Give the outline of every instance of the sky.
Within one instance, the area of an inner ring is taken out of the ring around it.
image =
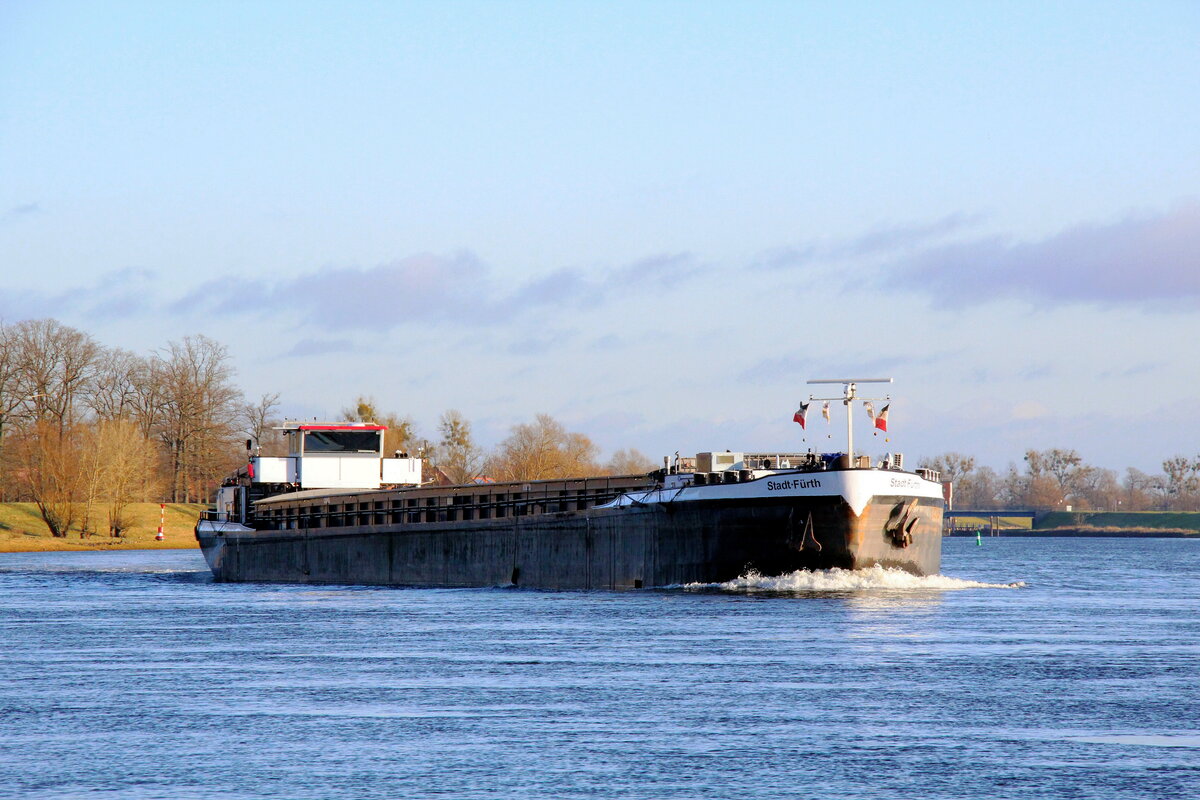
[[[889,436],[871,436],[870,420],[856,408],[856,440],[868,453],[903,452],[910,461],[954,450],[1001,469],[1030,449],[1072,448],[1096,466],[1158,471],[1165,457],[1199,454],[1200,356],[1200,3],[296,2],[0,2],[0,321],[51,316],[108,344],[147,354],[196,333],[224,343],[249,398],[277,392],[288,416],[330,418],[364,394],[433,437],[443,410],[461,410],[485,446],[542,412],[591,437],[606,453],[631,446],[656,459],[676,451],[840,449],[845,426],[790,421],[813,378],[892,377]]]

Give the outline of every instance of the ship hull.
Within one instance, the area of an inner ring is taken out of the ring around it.
[[[483,521],[369,525],[283,530],[259,530],[202,521],[196,529],[199,542],[216,580],[458,587],[514,585],[550,589],[630,589],[728,581],[751,572],[772,576],[802,569],[893,567],[924,576],[940,569],[942,499],[882,494],[852,503],[842,496],[703,497],[686,502],[660,502],[648,496],[608,507]]]

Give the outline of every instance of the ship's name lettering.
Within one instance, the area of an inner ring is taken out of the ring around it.
[[[811,478],[806,480],[802,479],[791,479],[780,481],[767,481],[767,489],[770,491],[775,491],[811,488],[818,488],[822,485],[819,479]]]
[[[913,479],[903,478],[896,478],[894,477],[890,479],[890,487],[899,488],[919,488],[920,486],[919,482]]]

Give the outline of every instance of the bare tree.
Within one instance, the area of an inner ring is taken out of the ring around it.
[[[520,424],[513,426],[510,434],[499,446],[490,471],[497,477],[507,480],[525,480],[558,477],[560,454],[559,449],[566,436],[566,429],[549,415],[539,414],[533,424]]]
[[[1165,508],[1167,496],[1166,481],[1164,477],[1159,475],[1150,475],[1130,466],[1126,471],[1126,475],[1122,483],[1124,490],[1124,499],[1123,504],[1126,510],[1136,511]]]
[[[1024,459],[1026,463],[1025,490],[1027,504],[1040,508],[1053,508],[1066,503],[1079,494],[1093,468],[1083,464],[1082,459],[1076,451],[1055,448],[1046,451],[1028,450]]]
[[[232,466],[236,453],[236,425],[240,395],[231,382],[233,374],[226,347],[200,334],[170,343],[160,359],[163,384],[163,411],[158,433],[169,454],[172,497],[174,501],[191,502],[193,498],[205,497],[216,478]]]
[[[78,512],[80,538],[85,538],[94,533],[93,524],[93,515],[106,480],[103,449],[99,434],[99,424],[79,425],[75,433],[78,438],[78,445],[75,450],[74,498]]]
[[[560,477],[588,476],[602,474],[603,470],[598,465],[597,460],[600,450],[587,436],[581,433],[569,433],[562,449],[563,457],[560,468]]]
[[[16,438],[12,448],[18,478],[24,492],[36,505],[52,536],[65,537],[76,522],[79,508],[76,499],[79,493],[79,449],[74,430],[70,428],[61,429],[55,421],[44,419],[33,423]]]
[[[252,439],[262,454],[269,456],[278,456],[285,455],[285,444],[279,432],[273,428],[279,423],[274,418],[275,409],[279,406],[279,393],[264,393],[257,403],[244,403],[240,408],[242,430]]]
[[[12,488],[9,484],[8,476],[11,470],[7,469],[4,449],[5,437],[10,427],[10,419],[25,402],[21,385],[21,354],[18,338],[12,328],[0,322],[0,500],[6,500]]]
[[[133,379],[133,393],[128,399],[132,417],[135,421],[142,436],[150,440],[160,429],[166,407],[167,389],[165,364],[159,355],[148,358],[142,358],[137,362]]]
[[[95,516],[104,509],[109,536],[120,537],[128,526],[125,520],[125,509],[132,502],[146,499],[150,489],[156,482],[156,463],[153,444],[142,437],[137,425],[129,419],[101,419],[87,426],[80,431],[76,488],[80,519],[81,538],[95,533]]]
[[[438,452],[438,465],[450,480],[455,483],[467,483],[479,475],[483,462],[483,453],[474,443],[469,422],[456,410],[449,410],[442,414],[438,429],[441,436]]]
[[[1026,454],[1026,460],[1029,464],[1031,473],[1044,474],[1053,479],[1063,500],[1069,498],[1077,493],[1091,468],[1084,464],[1077,451],[1054,448],[1046,451],[1029,450]],[[1035,462],[1038,466],[1035,470]]]
[[[1062,498],[1053,480],[1043,472],[1028,469],[1024,472],[1019,471],[1015,465],[1010,464],[1000,482],[1000,499],[1003,506],[1018,507],[1024,506],[1047,510],[1056,507]]]
[[[954,452],[948,452],[941,455],[924,459],[920,463],[921,467],[939,471],[943,480],[957,482],[975,470],[975,458]]]
[[[1088,507],[1092,509],[1114,510],[1121,504],[1122,492],[1114,471],[1108,469],[1094,468],[1089,468],[1081,479],[1077,497]]]
[[[588,476],[600,474],[601,470],[595,461],[598,449],[586,435],[568,432],[562,424],[545,414],[539,414],[531,424],[519,424],[513,427],[510,435],[499,446],[488,469],[494,476],[506,480],[532,480]]]
[[[143,437],[137,425],[129,420],[99,421],[94,427],[93,443],[97,451],[97,460],[100,466],[101,488],[96,497],[106,506],[108,532],[111,537],[122,537],[129,526],[125,511],[130,503],[147,500],[157,489],[156,461],[152,442]]]
[[[360,395],[356,399],[353,405],[342,409],[341,414],[343,420],[351,422],[377,423],[378,419],[382,416],[373,398]]]
[[[362,422],[386,426],[383,448],[385,453],[403,452],[415,455],[419,453],[426,459],[434,457],[434,445],[416,434],[414,423],[408,418],[394,412],[382,413],[373,399],[360,395],[356,400],[354,406],[342,409],[342,419],[351,422]]]
[[[4,425],[10,415],[24,403],[21,384],[21,352],[19,340],[12,328],[0,322],[0,446],[3,441]]]
[[[57,433],[52,437],[46,425],[39,424],[27,431],[12,471],[21,471],[25,478],[17,487],[33,497],[52,532],[64,531],[73,523],[74,511],[70,498],[69,475],[64,472],[76,450],[72,428],[76,419],[79,400],[88,390],[99,348],[90,336],[51,319],[23,321],[0,329],[0,446],[15,421],[22,424],[49,422]]]
[[[655,462],[635,448],[627,449],[617,449],[605,466],[605,471],[613,475],[637,475],[649,473],[658,467]]]
[[[972,470],[959,479],[955,486],[955,498],[959,507],[970,509],[993,509],[999,507],[999,499],[1002,490],[1000,478],[992,468],[983,466]]]
[[[20,391],[23,395],[23,402],[36,420],[52,420],[63,432],[76,421],[78,402],[89,393],[101,349],[89,335],[50,319],[22,321],[13,326],[20,353]]]
[[[1165,491],[1169,507],[1176,510],[1186,508],[1200,485],[1199,463],[1182,456],[1176,456],[1166,460],[1162,463],[1163,473],[1165,480]]]
[[[94,377],[85,402],[98,420],[126,419],[135,416],[142,372],[146,369],[145,359],[132,352],[118,348],[102,349],[96,361]]]

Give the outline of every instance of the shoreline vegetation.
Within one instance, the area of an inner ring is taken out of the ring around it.
[[[205,503],[167,503],[165,511],[164,540],[160,542],[155,540],[160,518],[160,507],[158,503],[135,503],[128,506],[127,513],[131,523],[130,528],[120,537],[113,537],[106,534],[93,534],[83,537],[74,529],[67,537],[55,537],[51,535],[35,504],[30,502],[0,503],[0,553],[59,551],[100,551],[150,549],[192,549],[198,547],[194,535],[194,527],[201,511],[209,507]]]
[[[170,500],[173,506],[211,500],[224,478],[254,455],[284,456],[289,448],[280,431],[279,394],[265,394],[253,401],[236,385],[228,347],[202,335],[188,336],[145,354],[104,346],[87,333],[47,318],[0,324],[0,501],[35,502],[41,522],[31,528],[21,513],[0,529],[6,549],[92,549],[143,545],[161,547],[146,530],[158,524],[129,517],[130,504]],[[657,462],[631,448],[615,450],[608,462],[602,461],[600,445],[546,414],[537,414],[532,422],[512,425],[510,435],[489,450],[476,443],[470,421],[454,408],[439,417],[436,440],[424,437],[409,416],[384,411],[362,395],[334,421],[386,425],[383,453],[413,453],[423,461],[423,474],[440,483],[461,484],[479,480],[532,480],[646,473],[657,468]],[[43,524],[58,545],[40,535]],[[173,546],[186,546],[172,534]]]
[[[289,448],[280,432],[278,393],[251,399],[237,386],[228,347],[203,335],[187,336],[144,354],[104,346],[85,332],[48,318],[0,324],[0,501],[14,501],[0,519],[0,551],[189,547],[198,501],[210,501],[223,479],[254,455],[284,456]],[[975,457],[952,452],[919,460],[919,466],[937,470],[952,489],[951,504],[986,515],[980,526],[1021,527],[1003,518],[1003,510],[1038,509],[1038,529],[1167,527],[1187,530],[1200,525],[1073,518],[1051,523],[1040,518],[1049,509],[1120,509],[1126,512],[1200,513],[1200,456],[1174,456],[1162,461],[1162,474],[1147,474],[1131,467],[1124,474],[1087,464],[1075,449],[1026,450],[1023,465],[1011,464],[1003,473],[977,463]],[[383,453],[410,453],[421,459],[423,476],[440,485],[646,474],[665,464],[632,448],[619,448],[604,462],[599,444],[545,413],[536,414],[531,422],[512,424],[509,436],[488,448],[476,441],[470,420],[454,408],[442,412],[432,439],[422,435],[411,417],[385,409],[361,394],[332,421],[385,425]],[[158,523],[156,501],[171,501],[171,509],[192,508],[190,520],[168,520],[165,543],[153,540]]]
[[[165,510],[164,541],[155,541],[161,511],[158,503],[136,503],[128,507],[132,525],[123,537],[93,534],[82,538],[75,530],[68,537],[53,537],[49,533],[34,503],[0,503],[0,553],[65,551],[72,552],[154,549],[192,549],[197,547],[193,532],[199,513],[209,506],[198,503],[168,503]],[[1177,538],[1200,538],[1200,513],[1184,514],[1166,514],[1153,512],[1127,513],[1121,515],[1121,525],[1093,525],[1083,520],[1055,519],[1058,514],[1047,514],[1054,526],[1024,527],[1001,526],[993,533],[985,526],[982,532],[984,537]],[[977,532],[969,527],[947,533],[952,537],[975,537]],[[1105,514],[1088,515],[1102,518]],[[1060,516],[1071,516],[1068,511]]]
[[[1042,538],[1065,537],[1092,538],[1200,538],[1200,531],[1188,529],[1144,527],[1121,528],[1080,526],[1078,527],[1044,528],[1037,529],[1001,528],[990,534],[985,528],[982,532],[983,538],[998,537]],[[977,534],[975,530],[958,529],[946,535],[957,538],[975,538]]]
[[[984,512],[955,518],[953,527],[944,533],[949,537],[1004,536],[1027,537],[1084,537],[1177,538],[1200,537],[1200,512],[1175,511],[1095,512],[1050,511],[1037,513],[1034,519],[1026,517],[1007,517],[1002,514],[988,515]]]

